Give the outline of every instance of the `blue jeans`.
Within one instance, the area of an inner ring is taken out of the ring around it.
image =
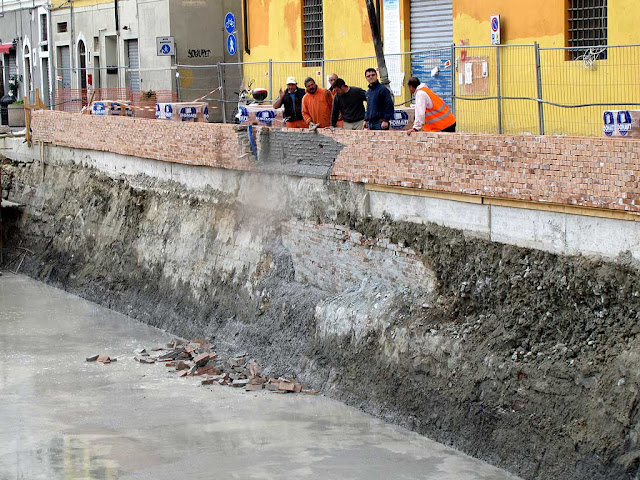
[[[388,128],[383,129],[381,126],[382,121],[380,120],[376,120],[378,121],[369,121],[368,124],[368,129],[371,130],[388,130],[389,128],[389,126],[386,127]]]

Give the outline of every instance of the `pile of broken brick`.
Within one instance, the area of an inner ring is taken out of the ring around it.
[[[186,342],[175,340],[165,346],[155,347],[149,350],[144,348],[136,350],[134,359],[140,363],[149,364],[163,364],[177,372],[179,377],[196,376],[200,378],[202,385],[219,385],[243,388],[247,391],[257,391],[265,389],[277,393],[292,393],[317,394],[318,391],[310,389],[308,385],[290,378],[262,376],[256,361],[252,359],[248,361],[246,353],[231,356],[225,361],[219,358],[217,353],[213,352],[207,342],[200,340]],[[95,355],[87,358],[87,361],[97,361],[103,363],[113,362],[117,359]]]
[[[108,356],[104,355],[99,355],[97,354],[86,358],[87,363],[88,362],[95,362],[107,364],[118,361],[116,357],[112,358]]]

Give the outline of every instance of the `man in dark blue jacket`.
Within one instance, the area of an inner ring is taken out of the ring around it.
[[[365,116],[365,127],[371,130],[389,130],[389,122],[394,113],[394,103],[390,91],[378,81],[376,69],[370,68],[365,71],[365,76],[369,84],[366,94],[367,106]]]

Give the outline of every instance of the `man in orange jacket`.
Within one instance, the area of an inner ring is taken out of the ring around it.
[[[332,105],[333,99],[332,94],[326,89],[318,87],[313,78],[307,77],[305,81],[306,94],[302,100],[302,112],[304,120],[310,126],[318,126],[322,128],[326,128],[330,126]]]
[[[456,124],[456,120],[449,106],[425,84],[420,82],[417,77],[411,77],[407,83],[410,91],[415,97],[415,119],[413,131],[448,132],[455,132]]]

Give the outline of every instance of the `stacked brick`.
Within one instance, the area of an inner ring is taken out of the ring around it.
[[[332,172],[332,178],[351,181],[499,198],[640,212],[640,142],[633,140],[570,137],[461,134],[452,135],[419,133],[409,136],[401,132],[361,132],[335,131],[325,133],[346,146],[337,159]]]
[[[386,285],[405,286],[417,290],[430,291],[435,285],[435,274],[424,265],[421,255],[406,246],[394,244],[388,239],[382,237],[370,238],[340,225],[328,224],[318,224],[296,220],[281,223],[282,241],[291,253],[296,273],[296,280],[314,285],[326,291],[339,292],[358,287],[367,279],[374,278],[376,282]]]
[[[46,142],[65,147],[103,151],[169,162],[241,170],[254,170],[254,164],[250,159],[250,148],[245,135],[241,135],[233,126],[191,122],[183,123],[114,116],[104,117],[88,115],[71,114],[57,111],[38,111],[32,120],[33,140]]]
[[[298,141],[295,148],[305,151],[317,151],[318,135],[333,139],[344,147],[336,156],[331,175],[332,179],[461,194],[626,211],[640,213],[640,140],[613,138],[596,138],[462,134],[439,134],[395,132],[325,130],[318,133],[308,133],[308,142],[300,142],[299,131],[291,132]],[[119,117],[97,117],[50,111],[35,111],[32,125],[34,139],[66,147],[99,150],[171,162],[241,170],[256,170],[246,133],[231,125],[190,123],[186,124]],[[260,158],[260,164],[269,163],[269,158]]]

